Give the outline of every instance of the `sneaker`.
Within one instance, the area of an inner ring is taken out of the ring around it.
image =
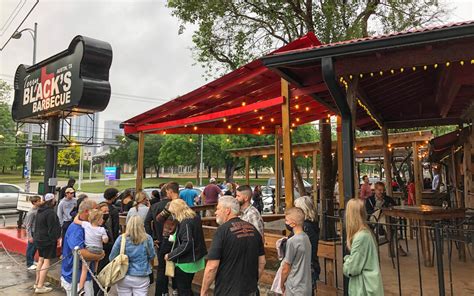
[[[33,264],[26,269],[30,270],[36,270],[37,266]]]
[[[35,291],[36,294],[43,294],[51,292],[53,289],[49,287],[45,287],[45,286],[41,288],[36,288]]]
[[[44,285],[44,287],[48,287],[52,284],[49,282],[45,282]],[[35,283],[33,286],[33,289],[36,289],[37,287],[37,286]]]

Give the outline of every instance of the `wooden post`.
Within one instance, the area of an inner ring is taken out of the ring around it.
[[[342,133],[342,120],[340,116],[337,116],[337,144],[338,166],[338,176],[337,178],[339,195],[338,197],[339,209],[344,209],[345,205],[344,198],[344,183],[343,164],[343,160],[342,153],[343,155]],[[355,184],[358,185],[358,183]]]
[[[282,79],[281,82],[281,93],[284,98],[284,102],[282,105],[282,132],[283,154],[284,173],[285,197],[286,208],[292,208],[294,199],[293,192],[294,188],[293,183],[292,152],[292,148],[290,126],[290,113],[291,115],[290,106],[290,96],[289,85],[286,80]]]
[[[313,179],[313,202],[315,207],[317,207],[318,196],[318,192],[317,177],[318,176],[317,171],[317,159],[318,151],[316,150],[315,149],[312,153],[312,161]]]
[[[245,158],[245,174],[246,184],[249,185],[250,185],[250,158],[251,157],[247,156]]]
[[[464,152],[463,162],[464,182],[464,202],[461,203],[461,206],[474,207],[474,184],[472,180],[473,172],[474,174],[473,167],[473,158],[472,158],[474,142],[474,128],[472,125],[470,128],[470,132],[467,138],[463,148]]]
[[[138,143],[138,147],[137,168],[136,185],[135,187],[137,192],[142,190],[143,186],[143,177],[144,157],[144,143],[145,139],[144,136],[145,136],[144,132],[139,132]]]
[[[387,195],[392,197],[393,196],[392,183],[392,174],[391,159],[390,144],[388,141],[388,131],[387,129],[384,125],[382,128],[383,156],[384,154],[384,165],[385,177],[386,191]]]
[[[422,185],[423,187],[421,176],[421,166],[420,159],[418,156],[418,146],[417,142],[413,142],[412,144],[413,154],[412,152],[413,157],[414,175],[415,191],[415,195],[416,205],[420,206],[421,205],[422,197]]]
[[[462,202],[461,192],[460,192],[458,187],[459,185],[458,172],[458,168],[455,154],[454,150],[456,149],[453,147],[451,147],[451,156],[450,168],[452,184],[453,187],[455,192],[456,206],[456,207],[461,208]]]
[[[356,140],[356,129],[357,125],[356,125],[358,100],[357,96],[358,96],[357,92],[359,81],[357,75],[354,79],[349,82],[349,86],[347,92],[346,98],[351,112],[352,125],[352,129],[354,144]],[[355,169],[354,174],[354,197],[360,196],[360,178],[358,170],[356,168],[355,162],[356,160],[355,155],[353,159],[354,165],[354,169]],[[342,152],[342,147],[340,151]],[[342,153],[340,154],[342,157]],[[342,140],[342,134],[341,137]]]
[[[275,213],[280,213],[281,188],[281,161],[280,156],[281,158],[280,143],[280,138],[281,130],[280,126],[276,126],[275,131]]]

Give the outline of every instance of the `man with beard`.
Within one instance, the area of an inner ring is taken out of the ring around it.
[[[265,260],[263,241],[256,228],[251,224],[242,220],[238,216],[240,213],[240,207],[237,199],[231,196],[224,196],[219,199],[216,211],[216,222],[220,225],[217,229],[210,248],[207,258],[208,259],[203,279],[200,296],[205,296],[209,295],[209,288],[215,279],[215,286],[214,295],[238,296],[245,295],[255,296],[258,292],[257,284],[260,277],[263,272],[266,261]]]
[[[240,205],[240,209],[241,213],[240,218],[244,221],[251,223],[258,231],[262,237],[262,240],[264,240],[264,223],[260,213],[251,203],[252,197],[252,190],[250,186],[246,185],[242,185],[237,188],[236,193],[236,198]]]

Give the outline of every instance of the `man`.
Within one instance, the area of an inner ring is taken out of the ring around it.
[[[262,218],[259,212],[251,203],[252,195],[252,191],[250,186],[246,185],[242,185],[237,188],[236,193],[236,198],[240,205],[240,209],[241,213],[240,218],[244,221],[248,222],[254,226],[258,231],[262,237],[263,242],[264,240],[264,223]]]
[[[171,251],[172,245],[168,239],[169,234],[164,231],[165,226],[168,224],[167,220],[171,217],[167,207],[170,201],[179,198],[179,184],[176,182],[171,182],[163,186],[166,193],[165,198],[158,202],[152,205],[145,219],[145,229],[148,234],[152,236],[158,248],[157,256],[158,258],[158,265],[156,279],[155,295],[157,296],[168,295],[168,277],[165,276],[165,264],[164,256]]]
[[[198,197],[198,193],[193,189],[193,183],[191,182],[187,182],[185,186],[185,189],[183,190],[179,193],[179,197],[184,200],[189,207],[195,206],[194,205],[194,203],[197,197]]]
[[[295,234],[287,240],[284,258],[282,264],[281,278],[280,285],[284,295],[289,296],[312,296],[311,261],[311,244],[309,238],[303,230],[303,225],[305,216],[303,211],[300,208],[294,207],[285,211],[285,223],[288,230],[292,231]]]
[[[245,295],[257,295],[257,284],[260,277],[263,272],[266,261],[265,261],[263,241],[256,228],[251,224],[242,220],[238,216],[240,213],[240,207],[238,202],[234,197],[228,196],[224,196],[219,199],[216,211],[216,221],[219,225],[213,239],[207,258],[208,259],[203,279],[200,296],[205,296],[209,295],[209,289],[212,283],[215,281],[214,295],[238,296]]]
[[[222,191],[219,186],[216,185],[216,180],[215,178],[211,178],[208,185],[206,186],[201,195],[201,200],[204,205],[213,204],[217,203],[219,198],[219,197],[223,195]],[[214,216],[215,214],[215,210],[207,210],[206,212],[206,216]]]
[[[99,261],[105,256],[104,252],[101,254],[95,254],[88,251],[85,245],[85,234],[84,230],[80,224],[72,223],[66,233],[62,253],[63,258],[61,270],[61,285],[66,291],[66,295],[70,296],[72,287],[71,288],[73,268],[73,250],[77,245],[79,248],[79,252],[84,259],[88,261]],[[96,207],[96,202],[87,198],[80,204],[78,212],[79,218],[82,221],[88,221],[90,211]],[[94,293],[91,275],[88,273],[85,285],[84,286],[85,296],[93,296]],[[82,261],[79,259],[78,271],[78,275],[80,275],[82,267]]]
[[[61,189],[59,195],[59,201],[61,201],[66,195],[66,190],[69,188],[73,188],[76,182],[74,178],[70,178],[68,181],[67,185],[62,188]]]
[[[395,201],[392,197],[386,195],[385,190],[385,185],[382,181],[375,182],[374,190],[374,194],[366,200],[366,208],[369,220],[374,223],[391,223],[391,219],[386,219],[385,215],[383,215],[383,209],[392,207],[398,204]],[[390,246],[389,255],[393,257],[394,255],[393,244],[392,244],[396,229],[395,225],[387,228],[387,237],[390,241]],[[386,234],[383,225],[377,224],[377,234],[382,235]],[[401,246],[399,246],[399,253],[403,256],[407,256],[406,252],[405,252]]]
[[[363,179],[363,184],[361,185],[360,192],[360,198],[363,200],[365,200],[372,195],[372,191],[371,188],[369,181],[369,179],[367,175],[364,175],[362,179]]]
[[[36,221],[36,216],[38,211],[38,207],[42,204],[41,196],[36,195],[29,198],[32,205],[32,207],[27,213],[24,221],[24,225],[26,230],[28,243],[27,242],[26,259],[26,264],[29,270],[36,270],[36,265],[34,261],[34,256],[37,250],[36,246],[33,239]]]
[[[45,282],[50,264],[52,259],[56,258],[57,241],[61,235],[61,229],[58,218],[54,210],[56,203],[55,196],[51,193],[47,193],[44,197],[44,201],[38,209],[33,237],[34,242],[38,248],[39,258],[36,273],[36,280],[34,285],[35,293],[39,294],[51,292],[52,288],[46,287]]]
[[[61,227],[62,231],[62,241],[64,241],[64,237],[67,230],[69,226],[72,222],[73,218],[71,215],[71,213],[76,206],[77,205],[77,201],[74,197],[75,192],[73,188],[69,186],[65,191],[66,196],[60,201],[57,209],[57,213]]]

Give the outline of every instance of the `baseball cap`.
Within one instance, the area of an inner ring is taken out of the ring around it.
[[[50,193],[48,193],[44,196],[44,200],[45,202],[51,200],[55,198],[54,194]]]
[[[210,178],[209,182],[212,183],[216,182],[216,179],[214,178]]]
[[[70,187],[66,189],[65,192],[66,193],[76,192],[75,191],[73,188]]]

